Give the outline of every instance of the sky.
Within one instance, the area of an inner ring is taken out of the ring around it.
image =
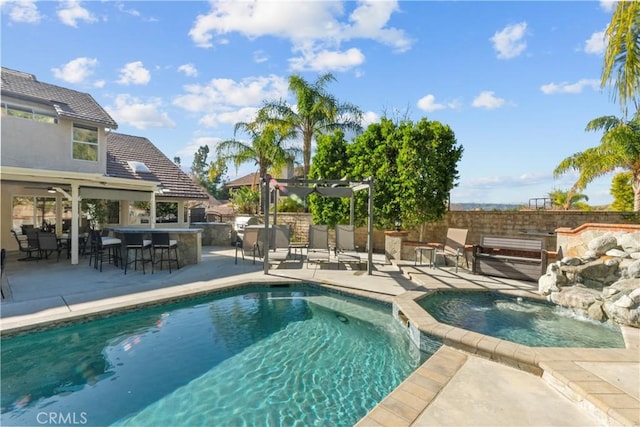
[[[385,117],[417,121],[424,117],[450,126],[464,151],[458,167],[459,178],[451,196],[451,203],[499,203],[528,204],[530,199],[546,197],[551,190],[568,190],[578,177],[573,171],[554,179],[553,170],[566,157],[599,144],[602,133],[584,131],[589,120],[606,115],[622,116],[609,88],[600,88],[606,29],[616,2],[606,1],[309,1],[57,1],[1,0],[1,66],[33,74],[40,81],[88,93],[118,122],[117,132],[149,138],[168,158],[180,157],[183,170],[188,171],[198,147],[208,145],[211,161],[218,142],[233,138],[234,123],[251,121],[257,109],[266,101],[285,99],[292,105],[296,100],[288,90],[288,76],[297,73],[310,83],[329,71],[337,78],[326,87],[338,100],[356,105],[364,112],[364,127]],[[612,174],[591,182],[584,192],[593,206],[612,202],[609,192]],[[226,177],[230,180],[258,170],[250,162],[237,169],[231,164]]]

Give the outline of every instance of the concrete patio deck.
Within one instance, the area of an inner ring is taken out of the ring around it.
[[[480,343],[475,342],[475,351],[463,351],[453,343],[447,343],[364,418],[358,424],[362,426],[493,425],[640,425],[640,330],[627,328],[624,333],[628,349],[536,349],[523,355],[512,353],[513,358],[521,357],[540,368],[541,376],[492,360],[491,353],[503,354],[508,344],[485,353],[479,351]],[[65,259],[19,262],[17,253],[10,253],[2,279],[6,298],[0,306],[0,330],[3,335],[36,325],[59,321],[161,301],[245,283],[310,281],[343,291],[388,301],[406,301],[426,291],[442,288],[476,288],[525,291],[535,290],[537,284],[476,276],[462,270],[457,274],[446,268],[415,267],[410,263],[389,264],[375,263],[374,274],[368,277],[366,271],[337,269],[337,264],[318,266],[291,260],[271,269],[269,275],[264,275],[261,262],[254,263],[249,259],[234,264],[234,248],[204,247],[202,264],[187,266],[170,274],[167,270],[144,274],[139,270],[125,273],[114,266],[105,264],[102,273],[88,266],[87,258],[72,267]]]

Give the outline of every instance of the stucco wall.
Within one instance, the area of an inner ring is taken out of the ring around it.
[[[18,167],[79,172],[100,173],[106,173],[106,143],[104,129],[98,128],[99,134],[99,157],[98,162],[78,160],[72,159],[72,122],[67,120],[60,120],[58,124],[53,124],[38,122],[33,120],[3,115],[1,125],[1,135],[0,161],[3,166],[13,166]]]

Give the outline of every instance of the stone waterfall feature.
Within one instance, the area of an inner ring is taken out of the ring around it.
[[[541,276],[538,282],[538,291],[552,302],[561,306],[571,308],[578,312],[597,320],[610,322],[640,328],[640,232],[609,232],[588,241],[587,249],[581,257],[566,257],[548,266],[546,274]]]

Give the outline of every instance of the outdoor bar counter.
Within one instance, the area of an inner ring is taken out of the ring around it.
[[[202,229],[196,228],[153,228],[125,227],[114,227],[110,229],[116,237],[120,234],[129,233],[142,233],[144,239],[151,240],[151,233],[169,232],[170,239],[177,241],[178,247],[179,261],[181,266],[191,264],[197,264],[201,262],[202,256],[201,244],[202,240]]]

